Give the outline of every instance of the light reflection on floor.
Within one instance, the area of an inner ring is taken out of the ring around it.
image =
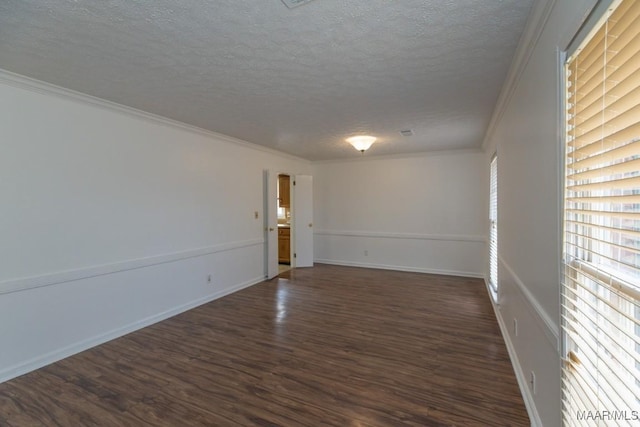
[[[286,264],[279,264],[278,267],[278,273],[280,274],[287,271],[291,270],[291,266]]]
[[[287,312],[288,293],[287,284],[279,281],[276,293],[276,311],[275,324],[281,324],[286,320]]]

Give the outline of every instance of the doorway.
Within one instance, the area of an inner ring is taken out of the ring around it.
[[[277,187],[276,207],[277,211],[278,265],[278,275],[290,270],[292,263],[291,236],[292,210],[291,199],[291,176],[287,174],[278,174]]]
[[[264,170],[263,174],[264,226],[264,266],[265,278],[270,279],[280,274],[279,268],[283,271],[300,267],[313,267],[313,241],[312,177],[305,175],[295,175],[283,172],[273,174],[270,170]],[[279,243],[283,253],[279,255]]]

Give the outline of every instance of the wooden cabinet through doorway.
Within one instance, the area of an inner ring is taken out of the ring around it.
[[[279,205],[282,208],[290,208],[290,177],[287,175],[278,175],[278,183]]]
[[[286,264],[290,264],[291,259],[290,254],[290,228],[286,227],[279,227],[278,230],[278,255],[279,263]]]

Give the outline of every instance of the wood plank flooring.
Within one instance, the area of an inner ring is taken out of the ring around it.
[[[340,426],[530,426],[529,420],[482,280],[324,265],[317,265],[313,268],[292,270],[275,279],[254,286],[0,385],[0,426]]]

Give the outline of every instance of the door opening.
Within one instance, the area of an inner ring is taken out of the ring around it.
[[[270,170],[265,170],[263,176],[264,214],[264,254],[265,278],[270,279],[285,271],[299,267],[308,267],[313,266],[313,240],[312,177],[303,175],[293,175],[286,173],[273,174]]]
[[[277,185],[275,179],[269,170],[263,170],[263,216],[264,238],[264,267],[265,277],[267,280],[273,278],[278,274],[277,252],[277,212],[275,200],[277,192]]]
[[[294,267],[312,267],[314,258],[313,237],[313,215],[312,192],[312,177],[307,175],[295,175],[294,179],[292,203],[293,207],[292,234],[294,263]]]
[[[292,252],[291,237],[292,210],[291,197],[291,184],[292,186],[291,176],[287,174],[279,174],[277,182],[277,216],[278,260],[278,272],[282,273],[291,269],[293,256]]]

